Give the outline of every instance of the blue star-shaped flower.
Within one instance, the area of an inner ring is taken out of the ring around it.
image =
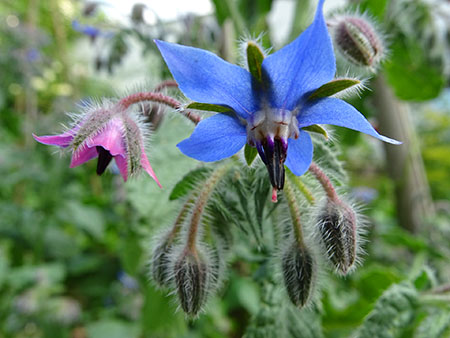
[[[398,144],[399,142],[378,134],[362,114],[357,111],[354,107],[339,99],[330,97],[308,100],[311,93],[334,78],[336,69],[332,44],[322,12],[324,0],[320,0],[313,23],[293,42],[263,60],[261,67],[263,81],[258,81],[246,70],[223,60],[210,52],[195,48],[160,41],[156,41],[164,59],[183,93],[189,98],[198,102],[225,106],[231,108],[232,114],[218,114],[203,120],[199,123],[190,137],[178,144],[179,149],[186,155],[205,162],[217,161],[235,154],[247,143],[257,148],[261,158],[268,168],[272,185],[278,189],[282,189],[284,182],[284,163],[295,175],[301,175],[309,168],[313,154],[313,145],[309,134],[301,128],[317,124],[330,124],[345,127],[365,133],[389,143]]]

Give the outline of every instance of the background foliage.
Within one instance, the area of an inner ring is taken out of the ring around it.
[[[165,118],[153,136],[150,159],[165,189],[161,190],[144,176],[125,184],[112,172],[97,178],[93,163],[69,171],[67,156],[61,157],[32,140],[31,133],[47,134],[68,121],[64,112],[76,110],[82,99],[112,95],[118,90],[146,82],[151,86],[170,76],[151,42],[153,38],[169,39],[219,52],[224,58],[237,59],[233,42],[246,30],[253,36],[265,31],[263,42],[269,48],[278,25],[269,23],[268,15],[274,11],[276,1],[236,0],[212,1],[215,14],[203,17],[188,15],[173,22],[146,23],[138,7],[134,7],[127,23],[118,23],[107,17],[99,5],[65,0],[5,0],[0,5],[0,156],[0,337],[241,337],[273,337],[276,331],[294,337],[347,337],[353,334],[364,337],[450,337],[450,271],[448,261],[450,253],[450,156],[449,27],[436,25],[440,16],[450,14],[443,1],[367,0],[358,2],[359,8],[369,12],[381,22],[391,41],[390,56],[382,70],[398,98],[409,101],[437,214],[423,223],[419,232],[413,235],[397,225],[395,214],[393,184],[385,174],[381,145],[350,131],[336,130],[354,197],[364,203],[369,224],[364,264],[348,278],[342,278],[329,274],[321,276],[322,294],[313,307],[299,311],[287,304],[265,250],[270,245],[272,233],[265,231],[258,246],[252,235],[244,236],[230,220],[230,230],[236,241],[229,259],[230,273],[218,295],[211,299],[204,314],[196,321],[187,321],[170,298],[147,280],[147,264],[152,235],[171,223],[179,206],[172,189],[188,170],[198,167],[199,163],[181,155],[175,145],[190,134],[192,128],[179,117]],[[297,36],[309,23],[316,4],[310,1],[297,1],[290,38]],[[367,116],[374,116],[372,92],[367,91],[353,103]],[[77,19],[84,29],[73,23]]]

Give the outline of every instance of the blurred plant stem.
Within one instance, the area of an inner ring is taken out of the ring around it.
[[[297,0],[295,6],[295,11],[290,34],[289,41],[293,40],[308,27],[309,24],[311,24],[314,13],[317,6],[317,1],[313,0]]]
[[[394,181],[395,186],[397,210],[397,216],[400,226],[414,233],[419,231],[423,224],[424,220],[434,214],[434,209],[418,141],[414,128],[409,115],[410,113],[408,104],[398,100],[394,95],[391,89],[386,82],[384,77],[381,73],[374,81],[374,98],[373,103],[377,110],[377,115],[379,122],[379,127],[381,134],[393,137],[403,142],[403,145],[396,146],[384,143],[389,174]]]
[[[62,81],[66,82],[69,78],[68,73],[67,46],[67,36],[65,28],[65,24],[63,18],[63,14],[60,9],[59,0],[49,0],[49,4],[53,29],[54,34],[58,52],[59,61],[62,66],[61,76],[62,74]],[[37,1],[33,0],[31,1]]]
[[[233,23],[230,19],[226,19],[223,24],[221,28],[221,33],[219,41],[219,55],[225,60],[233,64],[236,58],[234,52],[235,50],[235,42],[236,40],[235,35],[235,31]]]
[[[29,62],[23,62],[23,70],[26,81],[24,86],[25,92],[25,120],[23,125],[25,145],[28,146],[34,143],[32,136],[32,130],[35,126],[35,122],[37,119],[37,96],[35,91],[31,85],[32,71]],[[35,44],[37,33],[38,10],[39,0],[29,0],[26,16],[26,21],[25,25],[29,35],[26,41],[27,47],[30,49],[35,47]]]

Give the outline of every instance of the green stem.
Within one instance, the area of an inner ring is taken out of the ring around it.
[[[288,179],[297,187],[297,188],[305,197],[310,204],[313,205],[315,204],[315,198],[312,193],[304,183],[299,176],[295,176],[290,170],[286,170]]]
[[[301,214],[298,206],[298,202],[296,198],[293,190],[291,186],[290,181],[285,182],[284,190],[283,190],[286,198],[292,220],[294,236],[300,247],[304,247],[303,237],[302,226],[300,219]]]
[[[185,221],[187,217],[189,212],[192,208],[192,205],[195,199],[191,197],[185,202],[180,211],[178,215],[168,236],[168,244],[172,243],[176,236],[178,234],[182,227],[183,222]]]
[[[186,245],[186,249],[192,253],[196,253],[196,240],[199,228],[201,218],[203,214],[204,209],[212,193],[220,180],[223,176],[229,169],[232,162],[228,162],[221,166],[215,169],[212,174],[204,184],[201,190],[198,195],[195,205],[192,209],[192,213],[191,218],[189,223],[187,244]]]

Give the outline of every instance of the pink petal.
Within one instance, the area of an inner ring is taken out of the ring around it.
[[[54,135],[38,136],[34,134],[32,134],[35,140],[43,144],[50,145],[54,145],[59,146],[65,148],[69,146],[73,139],[75,134],[75,131],[76,130],[72,129],[70,130],[58,135]]]
[[[126,182],[128,177],[128,170],[127,168],[128,164],[126,158],[120,155],[114,157],[115,159],[116,164],[121,174],[124,181]]]
[[[91,148],[87,147],[81,147],[80,149],[73,153],[71,161],[70,168],[72,168],[80,165],[98,156],[98,153],[95,147]]]
[[[127,157],[126,149],[124,141],[122,132],[123,124],[120,118],[115,118],[110,121],[101,132],[100,132],[91,139],[87,140],[86,145],[91,148],[97,146],[101,146],[105,149],[109,151],[112,156],[120,155],[125,158]]]
[[[141,164],[144,169],[156,182],[161,189],[162,187],[153,170],[151,166],[143,148],[144,147],[141,147],[142,153],[141,160]]]

